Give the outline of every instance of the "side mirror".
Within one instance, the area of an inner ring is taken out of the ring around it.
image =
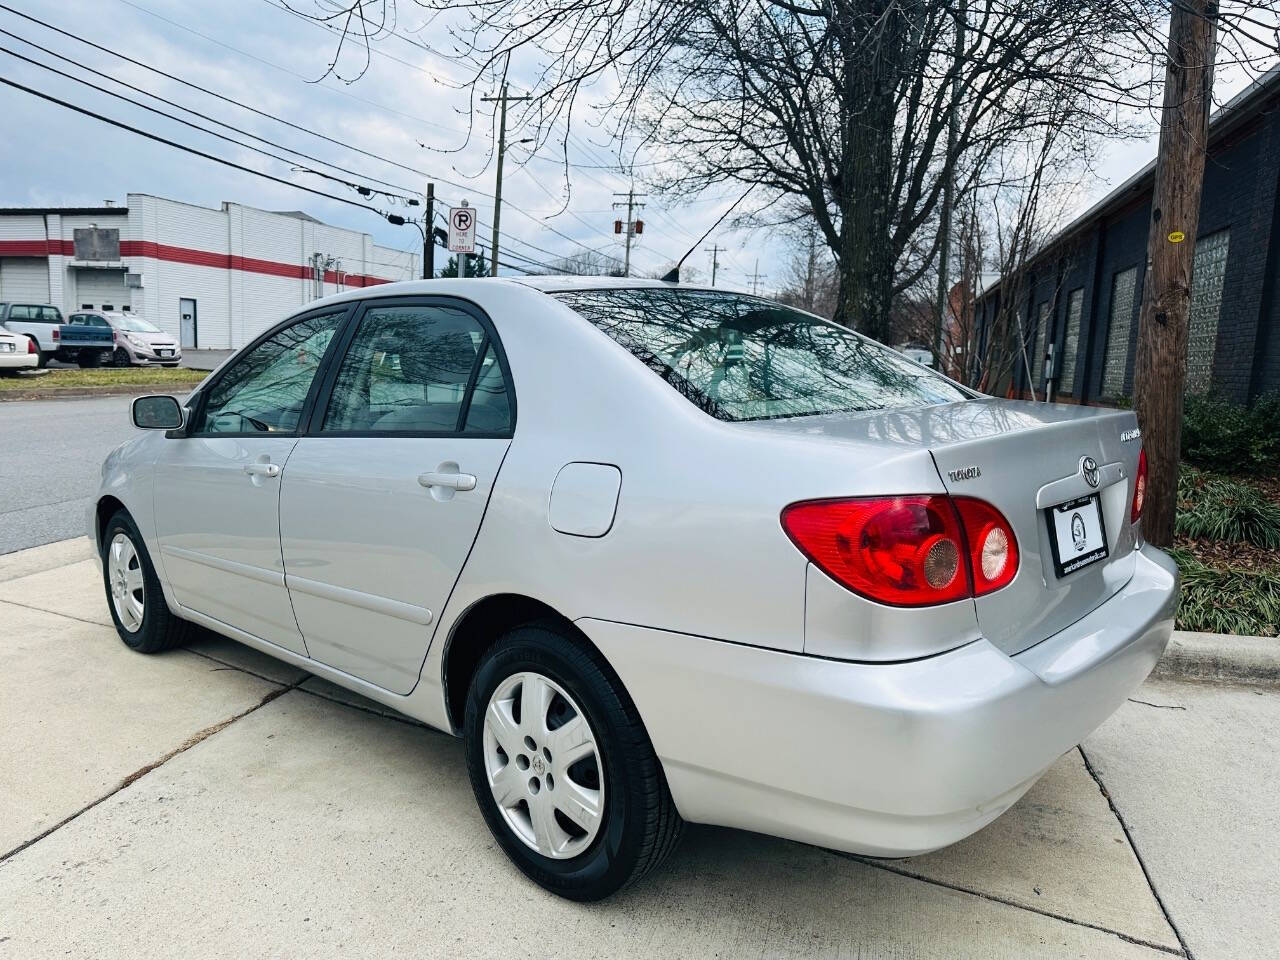
[[[173,396],[156,395],[136,397],[131,403],[131,414],[133,425],[141,429],[160,430],[177,430],[183,426],[183,412],[178,402]]]

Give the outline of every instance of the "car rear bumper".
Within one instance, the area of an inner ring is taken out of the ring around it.
[[[1165,648],[1172,630],[1178,587],[1176,565],[1160,551],[1144,545],[1128,585],[1079,622],[1016,656],[1007,655],[985,640],[915,661],[884,664],[840,662],[598,620],[578,621],[617,671],[636,703],[664,767],[677,807],[687,820],[742,828],[867,855],[896,857],[919,854],[953,843],[985,826],[1009,807],[1061,756],[1101,724],[1149,674]]]
[[[26,344],[22,343],[22,352],[0,352],[0,368],[4,370],[34,368],[38,366],[38,358],[37,354],[26,352]]]

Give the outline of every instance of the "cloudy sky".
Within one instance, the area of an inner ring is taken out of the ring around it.
[[[274,143],[350,169],[355,174],[332,174],[392,194],[423,190],[428,174],[445,204],[468,198],[486,224],[492,219],[493,167],[488,162],[490,121],[482,116],[468,145],[466,94],[455,89],[470,74],[443,54],[450,42],[431,25],[415,36],[412,4],[404,3],[400,32],[423,39],[422,47],[398,36],[382,41],[360,80],[349,84],[333,77],[314,83],[334,56],[335,36],[281,8],[281,0],[220,0],[216,3],[175,0],[0,0],[1,4],[66,31],[62,34],[0,7],[0,76],[134,126],[291,182],[402,215],[417,214],[393,196],[360,197],[351,187],[291,167],[309,162],[276,160],[141,109],[102,91],[110,88],[138,101],[146,98],[83,71],[88,67],[214,117]],[[320,219],[370,233],[381,243],[408,250],[421,244],[414,226],[391,226],[376,213],[253,176],[139,137],[10,87],[0,87],[0,112],[11,135],[0,138],[0,206],[98,205],[138,191],[216,208],[225,199],[269,209],[301,209]],[[509,156],[504,187],[503,249],[522,262],[549,261],[588,248],[621,258],[622,244],[612,231],[614,193],[628,188],[624,175],[608,168],[614,157],[604,132],[576,123],[569,139],[571,201],[566,208],[565,169],[554,147],[515,146]],[[738,191],[717,192],[671,209],[651,200],[641,213],[646,229],[633,250],[633,272],[653,273],[684,253],[734,199]],[[772,290],[785,273],[786,246],[765,231],[717,230],[707,242],[724,246],[718,283],[747,290],[758,259],[762,290]],[[1152,157],[1153,139],[1107,149],[1099,176],[1079,185],[1081,210]],[[219,100],[111,55],[124,54],[224,96]],[[14,57],[15,53],[90,80],[89,87]],[[330,138],[324,140],[240,108],[244,104]],[[1220,83],[1219,100],[1236,91],[1246,80],[1236,75]],[[710,271],[710,256],[699,249],[689,260],[705,277]],[[354,50],[338,67],[349,75],[358,72]],[[513,68],[513,94],[521,77]]]

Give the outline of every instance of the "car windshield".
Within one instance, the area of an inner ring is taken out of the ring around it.
[[[162,331],[155,325],[138,316],[132,315],[122,315],[115,321],[121,330],[132,332],[161,333]]]
[[[619,288],[560,292],[552,294],[635,355],[694,404],[718,419],[736,421],[802,416],[954,402],[971,398],[971,394],[881,345],[834,323],[755,297],[728,293],[651,288]]]

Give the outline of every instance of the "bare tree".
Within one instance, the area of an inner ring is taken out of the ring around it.
[[[1115,113],[1101,106],[1138,97],[1151,81],[1113,57],[1135,18],[1159,16],[1161,0],[960,0],[718,0],[415,0],[425,10],[449,14],[461,50],[480,78],[527,48],[543,65],[516,119],[545,144],[560,121],[572,122],[590,84],[617,91],[603,104],[622,142],[643,143],[671,164],[656,169],[661,187],[680,196],[726,184],[763,185],[754,213],[762,223],[786,219],[774,211],[807,207],[839,269],[838,318],[874,336],[885,337],[892,298],[915,285],[937,255],[939,206],[946,185],[954,183],[957,196],[978,179],[993,151],[1068,117],[1079,135],[1116,131]],[[387,21],[389,0],[323,0],[323,17],[349,31],[367,22],[374,31]]]

